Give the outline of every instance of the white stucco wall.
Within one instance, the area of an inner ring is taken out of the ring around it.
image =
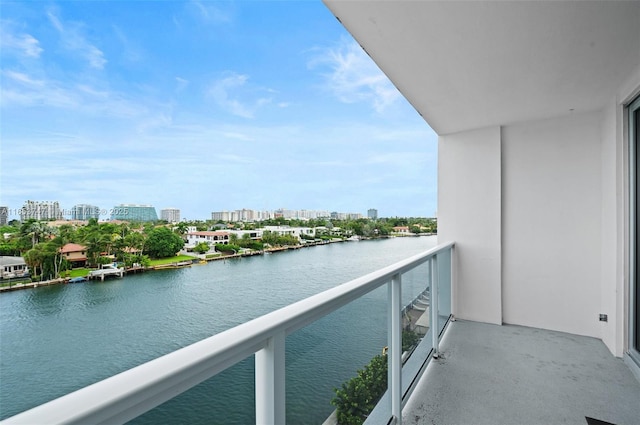
[[[618,132],[623,128],[621,117],[622,110],[616,107],[616,102],[612,100],[611,104],[603,110],[601,130],[602,192],[602,217],[601,232],[602,236],[601,259],[600,306],[601,312],[608,315],[608,321],[600,323],[601,337],[603,341],[616,356],[622,356],[624,339],[624,307],[625,263],[626,248],[624,202],[626,186],[625,182],[626,176],[624,161],[628,157],[624,154],[623,141]]]
[[[501,324],[501,216],[500,127],[494,127],[441,136],[439,142],[438,181],[438,243],[456,241],[456,281],[453,288],[453,312],[458,318]]]
[[[588,113],[503,127],[502,134],[503,175],[502,210],[503,259],[502,268],[503,321],[507,323],[537,327],[597,337],[601,335],[598,315],[601,311],[600,286],[602,263],[602,183],[601,113]]]

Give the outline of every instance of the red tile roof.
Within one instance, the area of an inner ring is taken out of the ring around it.
[[[69,243],[64,245],[64,246],[60,248],[60,252],[63,253],[81,252],[87,250],[87,247],[85,246],[73,243]]]

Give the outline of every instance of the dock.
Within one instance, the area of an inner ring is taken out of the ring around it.
[[[26,282],[16,283],[12,285],[0,287],[0,292],[5,292],[19,290],[24,289],[35,288],[44,286],[48,286],[66,283],[67,279],[59,278],[50,280],[34,282]]]
[[[91,271],[87,277],[89,280],[98,279],[104,281],[106,277],[110,277],[110,276],[122,278],[124,275],[124,268],[119,268],[113,265],[107,265],[100,269]]]
[[[173,269],[189,267],[193,264],[193,260],[189,260],[187,261],[183,261],[157,265],[148,267],[148,269],[153,270],[158,270]]]

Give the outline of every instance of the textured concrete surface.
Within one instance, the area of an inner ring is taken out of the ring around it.
[[[619,425],[640,425],[640,383],[620,358],[614,357],[600,340],[558,332],[510,325],[499,326],[473,322],[458,321],[451,323],[441,347],[443,357],[431,363],[403,411],[403,424],[492,424],[587,424],[586,416]]]

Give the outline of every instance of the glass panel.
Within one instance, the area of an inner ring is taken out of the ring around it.
[[[136,425],[175,424],[190,424],[201,425],[234,423],[243,424],[255,423],[254,356],[251,356],[217,375],[136,418],[127,423]]]
[[[638,152],[640,148],[640,130],[640,99],[638,99],[630,106],[630,114],[631,142],[634,146],[635,160],[635,168],[633,171],[635,175],[635,240],[633,266],[635,279],[632,290],[635,294],[635,299],[632,303],[632,321],[635,334],[631,336],[632,344],[636,351],[640,351],[640,289],[638,267],[638,256],[640,252],[640,220],[638,220],[640,208],[640,180],[638,176],[640,168],[640,156]]]
[[[358,371],[368,366],[375,357],[381,355],[387,343],[387,286],[383,286],[343,307],[321,319],[287,336],[286,351],[286,415],[287,423],[300,424],[322,424],[336,408],[330,401],[337,395],[334,390],[358,375]],[[374,367],[380,366],[376,362]]]
[[[404,362],[408,358],[429,329],[430,283],[430,269],[428,263],[426,263],[406,273],[402,277],[403,327],[403,339]]]
[[[441,332],[445,325],[451,313],[451,249],[438,254],[438,274],[439,278],[438,297],[438,332]]]

